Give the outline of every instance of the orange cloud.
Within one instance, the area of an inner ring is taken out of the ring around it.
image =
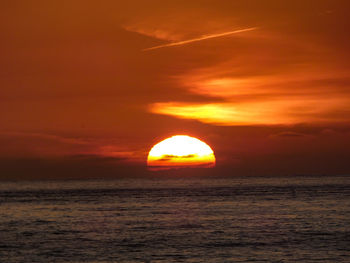
[[[349,82],[348,72],[340,67],[338,63],[333,59],[331,50],[321,45],[314,46],[302,39],[289,41],[283,38],[281,33],[262,32],[246,39],[243,42],[256,47],[249,49],[242,48],[240,53],[236,54],[229,49],[237,40],[228,41],[226,45],[222,44],[227,50],[208,50],[208,54],[212,52],[221,55],[227,51],[231,51],[223,61],[207,67],[198,67],[174,78],[178,80],[178,85],[191,94],[206,97],[207,101],[199,103],[178,100],[154,103],[150,105],[149,110],[153,113],[168,115],[184,119],[192,119],[211,124],[232,126],[239,125],[290,125],[302,123],[314,124],[345,123],[350,120],[350,92],[347,86]],[[279,41],[279,48],[273,49],[277,40]]]
[[[310,122],[315,123],[320,123],[339,122],[344,121],[344,116],[332,116],[331,112],[336,112],[350,103],[349,99],[314,99],[299,98],[295,99],[285,98],[287,99],[259,101],[257,102],[235,103],[230,102],[201,104],[187,103],[176,103],[172,102],[166,103],[156,103],[151,105],[150,111],[154,113],[169,115],[185,119],[194,119],[206,123],[221,125],[287,125]]]

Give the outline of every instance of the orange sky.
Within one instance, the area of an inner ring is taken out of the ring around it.
[[[174,134],[186,134],[200,138],[212,147],[216,155],[218,169],[226,175],[335,174],[350,174],[350,74],[349,1],[310,0],[306,1],[253,0],[149,1],[68,1],[13,1],[2,3],[0,19],[0,88],[0,178],[23,178],[44,177],[53,170],[58,171],[54,177],[74,176],[89,171],[89,176],[97,176],[141,171],[145,165],[148,151],[156,143]]]

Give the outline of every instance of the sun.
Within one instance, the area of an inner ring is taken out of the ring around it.
[[[205,168],[214,167],[216,162],[213,150],[207,144],[200,140],[196,138],[185,135],[175,135],[164,140],[154,145],[150,151],[148,155],[147,162],[148,167],[152,170],[157,170],[177,168],[181,168],[190,167],[192,168],[201,167]]]

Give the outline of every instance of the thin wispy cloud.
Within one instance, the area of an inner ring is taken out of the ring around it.
[[[177,42],[173,42],[168,44],[160,45],[144,49],[142,50],[144,51],[148,51],[163,48],[167,47],[178,46],[187,44],[200,41],[227,36],[234,34],[242,33],[252,31],[257,29],[257,27],[253,27],[249,28],[243,29],[238,30],[230,31],[222,33],[216,34],[207,35],[197,38],[181,41]]]

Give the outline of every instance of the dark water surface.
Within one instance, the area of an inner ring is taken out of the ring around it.
[[[350,262],[350,177],[306,177],[262,178],[247,177],[228,179],[171,179],[167,180],[143,179],[104,181],[72,181],[0,182],[0,262],[180,262]]]

